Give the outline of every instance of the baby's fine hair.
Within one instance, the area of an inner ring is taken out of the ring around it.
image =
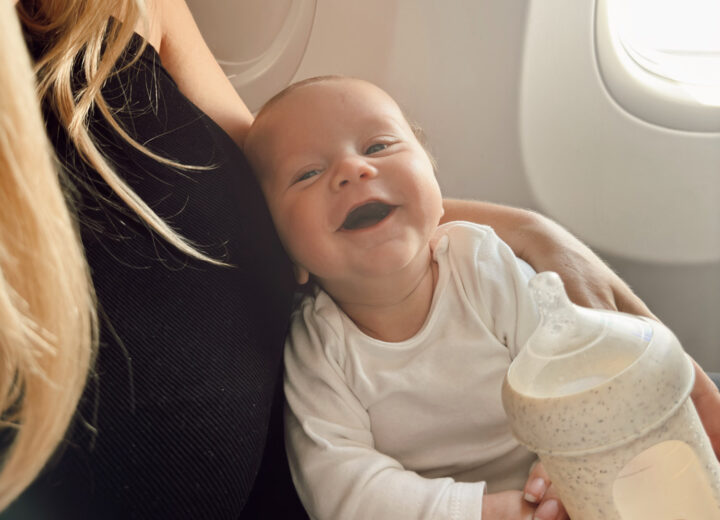
[[[352,80],[365,81],[355,77],[336,74],[330,74],[311,77],[296,82],[289,85],[269,99],[261,108],[256,115],[254,119],[258,120],[274,105],[279,101],[294,91],[308,85],[329,81]],[[412,119],[408,117],[402,106],[398,103],[401,112],[416,138],[425,150],[432,164],[434,170],[437,175],[438,170],[437,163],[428,146],[426,136],[421,126]]]

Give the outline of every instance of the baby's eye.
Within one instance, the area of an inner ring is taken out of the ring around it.
[[[300,175],[295,181],[296,183],[304,181],[320,173],[320,171],[316,169],[314,169],[306,172]]]
[[[381,151],[386,149],[389,145],[385,143],[376,143],[371,145],[370,145],[365,152],[366,155],[370,155]]]

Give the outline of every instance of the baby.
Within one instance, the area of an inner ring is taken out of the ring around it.
[[[246,152],[266,196],[278,233],[295,265],[299,283],[315,282],[314,294],[305,298],[294,317],[285,351],[286,435],[291,469],[301,499],[313,518],[326,519],[530,519],[541,514],[521,493],[535,456],[520,446],[511,435],[501,401],[500,386],[508,366],[538,322],[527,286],[528,271],[489,227],[463,222],[438,225],[443,214],[442,199],[431,159],[395,101],[380,88],[361,80],[332,76],[306,80],[287,88],[264,106],[247,136]],[[558,500],[546,500],[543,519],[567,518]],[[524,490],[528,491],[539,480],[533,477]]]

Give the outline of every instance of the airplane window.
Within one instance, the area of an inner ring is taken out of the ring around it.
[[[611,5],[610,22],[615,29],[623,49],[635,63],[650,73],[679,83],[687,93],[703,105],[720,106],[720,33],[717,26],[720,15],[720,0],[615,0]]]
[[[652,124],[672,129],[695,132],[720,132],[720,32],[716,29],[720,14],[720,0],[595,0],[594,41],[598,70],[608,94],[628,113]]]

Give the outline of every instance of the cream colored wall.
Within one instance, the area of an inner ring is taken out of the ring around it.
[[[354,75],[374,81],[390,92],[423,127],[440,166],[440,181],[445,194],[449,196],[486,199],[521,206],[532,206],[532,200],[523,173],[518,140],[518,103],[520,63],[525,19],[526,4],[525,0],[501,1],[454,0],[447,2],[428,0],[401,1],[367,0],[361,2],[320,0],[318,4],[315,24],[305,57],[296,75],[296,79],[332,72]]]
[[[318,74],[341,73],[362,77],[380,84],[399,100],[409,114],[423,126],[440,165],[440,181],[446,195],[481,199],[538,209],[526,175],[520,140],[519,113],[523,50],[527,17],[532,0],[353,0],[292,0],[296,5],[314,9],[312,30],[297,63],[286,62],[276,76],[299,79]],[[675,332],[688,351],[706,368],[720,372],[720,262],[664,263],[639,259],[606,249],[595,248]],[[188,0],[211,44],[221,36],[214,33],[225,27],[231,42],[237,38],[238,55],[247,59],[247,34],[263,29],[276,33],[282,29],[278,22],[260,22],[266,0]],[[560,222],[578,233],[574,214],[555,214]],[[275,92],[250,91],[253,105]],[[260,34],[255,41],[265,42],[253,51],[262,54],[270,41]],[[669,204],[693,205],[679,193]],[[289,4],[284,0],[272,8],[278,17]],[[229,54],[225,38],[218,52],[224,59]],[[556,131],[558,123],[549,122],[544,129],[548,133]],[[582,160],[575,165],[578,172],[585,171]],[[632,213],[622,225],[633,226]],[[236,22],[227,24],[227,15],[231,12]],[[614,151],[594,150],[598,154],[610,154]],[[592,236],[582,236],[594,246]],[[698,240],[718,238],[699,236]],[[613,211],[605,206],[598,211]],[[650,221],[639,225],[652,226]],[[692,229],[680,230],[692,234]]]

